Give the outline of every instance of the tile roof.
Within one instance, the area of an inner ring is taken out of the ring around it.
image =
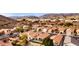
[[[6,39],[4,39],[8,41],[4,42],[4,40],[0,40],[0,46],[12,46],[11,42],[10,42]]]
[[[20,38],[17,37],[13,37],[15,38],[9,38],[9,40],[18,40]]]
[[[25,34],[33,38],[36,38],[39,33],[37,32],[30,31],[22,33]]]
[[[2,30],[0,30],[0,34],[4,34],[5,32]]]
[[[63,37],[61,34],[57,34],[57,35],[52,36],[49,38],[54,40],[53,41],[57,43],[59,45]]]
[[[77,29],[76,32],[79,32],[79,29]]]
[[[5,34],[8,34],[12,31],[9,29],[1,29],[2,32],[3,30]]]
[[[36,32],[26,32],[24,33],[30,35],[30,37],[35,38],[42,38],[43,39],[49,36],[49,34],[48,33]]]
[[[47,38],[49,35],[48,33],[41,33],[36,37],[43,39]]]
[[[59,27],[58,30],[61,31],[65,31],[65,28],[63,27]]]

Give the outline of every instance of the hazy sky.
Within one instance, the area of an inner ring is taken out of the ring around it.
[[[46,14],[44,13],[0,13],[0,15],[9,16],[40,16]]]

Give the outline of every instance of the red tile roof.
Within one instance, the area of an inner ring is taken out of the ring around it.
[[[4,42],[2,39],[0,42],[0,46],[12,46],[11,42],[7,41],[8,42]]]
[[[43,39],[47,38],[49,35],[48,33],[42,33],[40,34],[36,37]]]
[[[61,31],[65,31],[65,28],[63,27],[59,27],[58,30]]]
[[[54,39],[52,40],[58,43],[58,45],[59,45],[63,37],[61,34],[56,34],[58,35],[51,36],[50,39]]]
[[[0,30],[0,34],[4,34],[6,33],[2,30]]]
[[[77,29],[76,32],[79,32],[79,29]]]

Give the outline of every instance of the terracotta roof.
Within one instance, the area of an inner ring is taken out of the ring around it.
[[[58,35],[51,36],[50,39],[54,39],[52,40],[58,43],[58,45],[59,45],[63,37],[61,34],[56,34]]]
[[[30,33],[30,36],[34,38],[35,38],[39,35],[38,34],[37,32],[32,32],[34,33]]]
[[[12,46],[11,42],[7,41],[7,42],[2,41],[4,40],[0,40],[0,46]]]
[[[16,37],[14,38],[9,38],[9,40],[18,40],[20,38]]]
[[[77,29],[76,32],[79,32],[79,29]]]
[[[57,36],[55,35],[54,35],[49,38],[52,40]]]
[[[16,32],[16,29],[14,28],[10,30],[12,31],[10,32]]]
[[[25,34],[30,35],[30,37],[34,38],[38,36],[39,33],[37,32],[30,31],[22,33]]]
[[[50,28],[53,30],[57,30],[59,28],[55,27]]]
[[[5,34],[7,34],[11,32],[11,30],[9,29],[1,29],[2,32],[3,30]]]
[[[59,27],[58,30],[65,30],[65,28],[61,27]]]
[[[47,38],[49,35],[48,33],[42,33],[40,34],[36,37],[43,39]]]
[[[5,32],[2,30],[0,30],[0,34],[4,34]]]
[[[59,27],[58,30],[61,31],[65,31],[65,28],[63,27]]]
[[[52,29],[48,29],[48,32],[52,32],[54,30]]]
[[[36,32],[25,32],[25,34],[29,34],[32,38],[42,38],[43,39],[49,36],[49,34],[48,33]]]

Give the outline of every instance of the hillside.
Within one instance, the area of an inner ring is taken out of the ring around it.
[[[3,28],[10,28],[14,27],[15,23],[16,25],[16,20],[12,19],[8,17],[6,17],[2,15],[0,15],[0,29]]]
[[[9,18],[16,19],[26,18],[35,19],[39,19],[39,17],[35,16],[13,16]]]
[[[52,18],[50,19],[55,18],[60,17],[58,18],[62,17],[66,17],[75,16],[79,16],[79,13],[49,13],[51,14],[46,14],[39,17],[42,18]]]
[[[12,16],[11,18],[16,20],[17,19],[25,18],[36,19],[42,19],[40,18],[45,19],[49,19],[47,18],[51,19],[56,18],[60,18],[71,17],[72,15],[73,18],[77,18],[75,17],[76,15],[79,19],[79,13],[49,13],[42,15],[38,17],[39,16]]]

